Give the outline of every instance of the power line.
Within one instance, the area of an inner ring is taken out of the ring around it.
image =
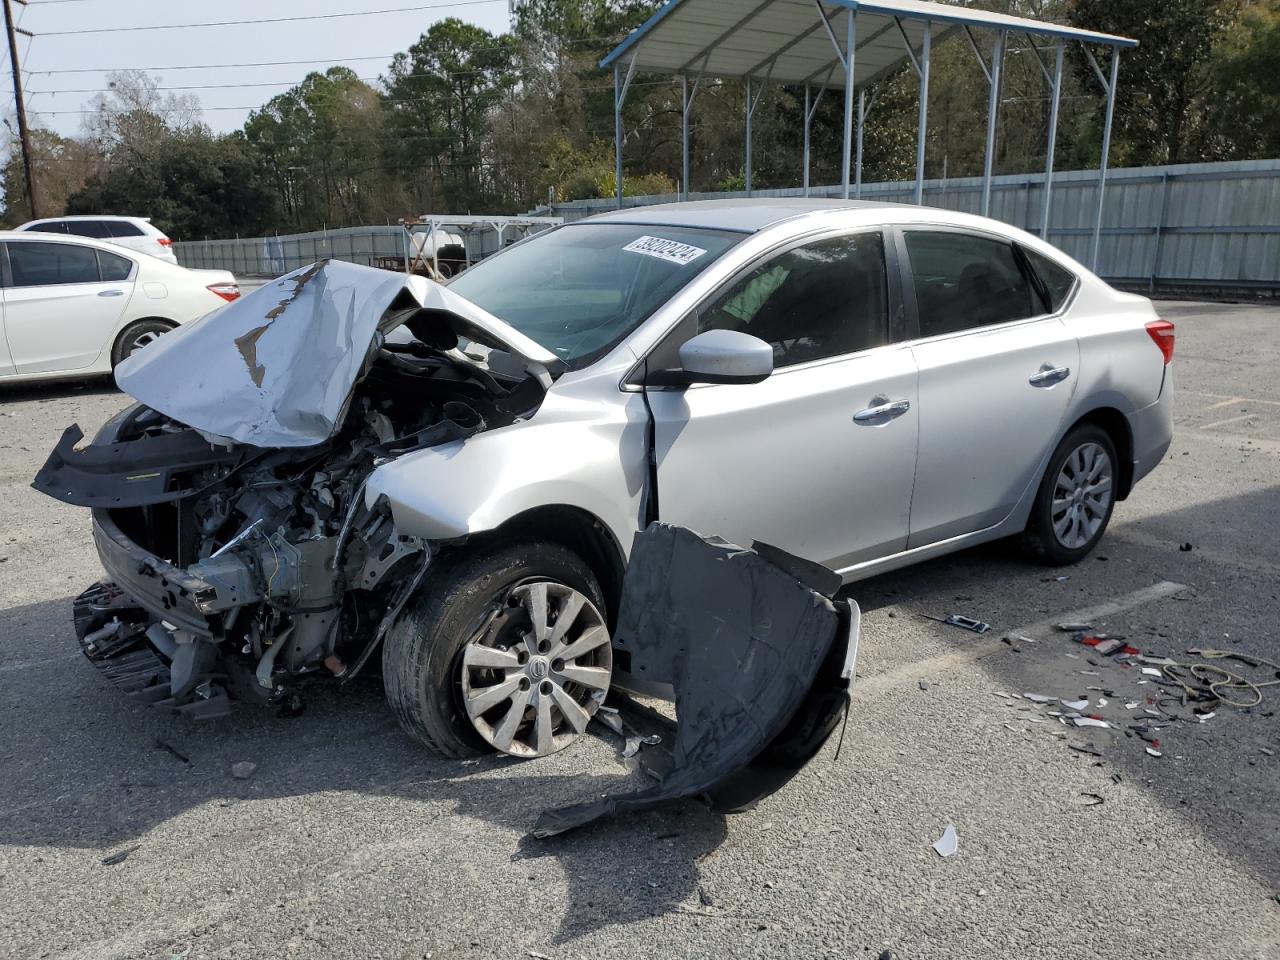
[[[41,32],[35,35],[42,37],[82,35],[230,26],[241,26],[322,20],[435,10],[452,7],[469,6],[497,2],[501,0],[450,0],[442,3],[365,11],[285,17],[163,25],[141,25]]]

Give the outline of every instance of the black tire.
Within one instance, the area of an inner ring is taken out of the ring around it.
[[[556,581],[584,593],[602,613],[606,610],[601,588],[588,565],[574,553],[556,543],[526,542],[468,549],[442,559],[428,573],[418,597],[412,598],[401,617],[388,631],[383,651],[383,677],[387,703],[408,735],[436,753],[455,758],[474,756],[493,750],[474,729],[462,705],[459,663],[462,649],[484,621],[494,603],[502,601],[513,586],[531,579]]]
[[[1106,431],[1095,424],[1083,424],[1073,429],[1061,442],[1049,460],[1043,477],[1020,545],[1024,554],[1033,561],[1052,566],[1058,566],[1076,563],[1091,552],[1105,533],[1114,507],[1120,466],[1114,444]],[[1054,531],[1053,508],[1056,483],[1068,460],[1075,452],[1089,444],[1096,444],[1109,460],[1111,486],[1100,524],[1085,543],[1077,546],[1065,545]]]
[[[112,365],[113,369],[130,356],[136,349],[140,349],[138,339],[149,337],[153,338],[168,332],[173,329],[175,325],[163,320],[149,319],[139,321],[124,329],[118,337],[112,351]]]

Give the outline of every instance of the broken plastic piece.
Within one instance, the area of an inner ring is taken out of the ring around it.
[[[750,550],[673,525],[654,523],[636,535],[624,582],[614,639],[615,651],[626,655],[633,690],[642,681],[674,689],[677,718],[669,748],[641,752],[638,760],[660,783],[639,791],[599,798],[542,814],[533,830],[537,838],[559,834],[615,812],[648,809],[688,797],[706,796],[717,811],[732,812],[748,809],[784,785],[818,752],[847,710],[856,657],[860,613],[853,602],[830,600],[841,580],[829,571],[759,542]],[[618,704],[625,714],[670,727],[671,722],[624,698]]]
[[[1073,633],[1090,630],[1092,625],[1087,623],[1059,623],[1056,627],[1057,631]]]
[[[1022,695],[1026,699],[1035,703],[1047,703],[1054,702],[1057,698],[1041,694],[1033,693],[1026,693]]]
[[[948,824],[940,838],[931,845],[939,855],[945,858],[954,855],[958,849],[958,839],[956,830],[953,824]]]
[[[919,614],[925,618],[980,634],[984,634],[990,631],[992,627],[988,623],[961,615],[953,614],[943,617],[939,617],[927,614]]]
[[[1152,747],[1148,746],[1146,749],[1146,753],[1151,756],[1156,757],[1162,757],[1161,751]]]
[[[1081,716],[1072,719],[1076,726],[1084,726],[1106,728],[1110,729],[1110,725],[1107,721],[1093,717]]]
[[[1089,699],[1080,699],[1071,701],[1065,700],[1061,700],[1060,702],[1069,709],[1078,711],[1086,709],[1089,705]]]

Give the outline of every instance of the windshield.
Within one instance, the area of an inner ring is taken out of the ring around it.
[[[601,223],[581,223],[555,229],[534,237],[468,269],[450,282],[448,287],[562,358],[572,370],[586,366],[617,344],[653,312],[745,234],[699,228]]]

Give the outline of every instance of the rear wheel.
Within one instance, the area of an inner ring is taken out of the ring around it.
[[[428,575],[426,588],[388,633],[383,653],[383,672],[387,701],[408,734],[438,753],[463,758],[492,748],[519,757],[542,757],[568,746],[581,734],[607,692],[611,677],[611,651],[600,587],[587,565],[572,552],[554,543],[534,542],[466,552],[448,559]]]
[[[1103,536],[1114,507],[1118,462],[1114,445],[1106,431],[1094,424],[1084,424],[1072,430],[1062,441],[1050,459],[1023,537],[1024,547],[1035,560],[1052,565],[1062,565],[1076,562],[1088,554]]]
[[[163,320],[150,319],[140,321],[129,326],[118,337],[112,353],[112,364],[113,368],[133,354],[151,344],[162,335],[173,329],[173,325]]]

